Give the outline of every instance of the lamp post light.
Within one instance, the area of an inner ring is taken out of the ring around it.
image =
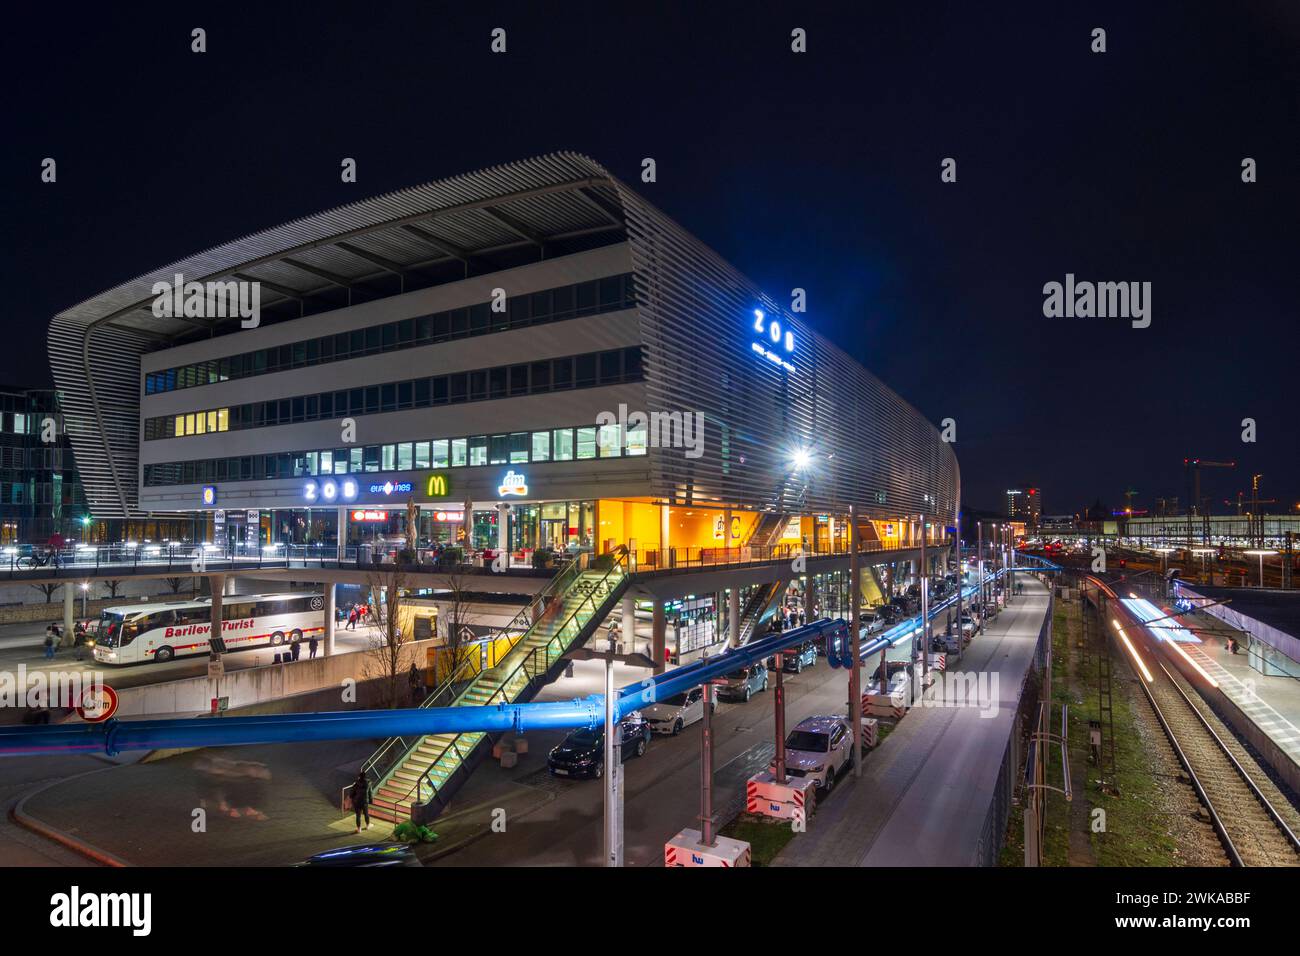
[[[1264,558],[1279,553],[1275,550],[1267,549],[1253,549],[1244,551],[1244,554],[1258,557],[1259,561],[1259,586],[1262,590],[1264,586]]]
[[[87,605],[88,591],[90,587],[89,582],[82,582],[80,586],[82,593],[82,604],[83,602],[82,615],[83,618],[87,617]]]
[[[563,656],[568,660],[588,660],[599,659],[605,661],[604,726],[604,858],[606,867],[622,867],[623,861],[621,734],[615,715],[613,665],[615,661],[633,666],[653,669],[654,663],[648,656],[638,653],[620,654],[612,630],[609,636],[606,651],[602,652],[585,647],[573,650]]]
[[[1202,562],[1202,572],[1201,579],[1204,584],[1207,579],[1207,567],[1208,555],[1215,553],[1215,548],[1195,548],[1190,551],[1194,555],[1200,555]],[[1212,586],[1214,581],[1210,580],[1208,583]]]

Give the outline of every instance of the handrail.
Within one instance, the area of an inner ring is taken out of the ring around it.
[[[591,604],[591,616],[599,609],[591,592],[582,596],[576,605],[545,643],[532,649],[507,673],[500,680],[484,704],[489,706],[496,703],[521,671],[526,675],[523,687],[545,673],[551,665],[551,645],[564,636],[565,632],[585,605]],[[416,782],[395,804],[410,797],[413,792],[417,794],[417,799],[423,798],[426,782],[431,789],[431,796],[436,796],[438,789],[429,778],[430,772],[442,759],[453,748],[463,765],[464,756],[457,744],[462,734],[457,734],[429,763]],[[621,546],[613,551],[614,561],[612,565],[593,586],[592,592],[597,590],[617,572],[618,578],[626,577],[627,549]],[[537,669],[535,659],[540,652],[544,653],[545,660],[541,668]],[[472,682],[457,698],[458,703],[474,687]],[[585,620],[570,636],[575,638],[585,624]],[[530,661],[533,665],[533,672],[529,673]],[[527,631],[519,639],[527,637]]]

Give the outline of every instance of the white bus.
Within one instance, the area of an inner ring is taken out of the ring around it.
[[[178,656],[208,654],[210,649],[211,598],[191,601],[117,606],[103,610],[94,637],[94,657],[97,662],[108,664],[127,664],[152,661],[168,661]],[[320,594],[284,593],[260,595],[230,595],[223,598],[222,637],[226,650],[240,650],[250,647],[291,644],[324,632],[323,598]]]

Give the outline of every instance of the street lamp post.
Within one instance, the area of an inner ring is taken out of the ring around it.
[[[1264,557],[1277,554],[1276,550],[1264,549],[1245,550],[1243,553],[1249,555],[1258,557],[1259,561],[1259,586],[1262,590],[1264,586]]]
[[[604,774],[605,782],[604,805],[604,866],[619,867],[623,866],[622,813],[623,806],[621,752],[621,739],[614,701],[613,665],[615,661],[633,666],[653,668],[654,664],[647,656],[638,653],[618,654],[615,638],[611,629],[606,651],[602,652],[580,647],[564,655],[568,660],[586,660],[599,659],[605,661],[604,728]]]

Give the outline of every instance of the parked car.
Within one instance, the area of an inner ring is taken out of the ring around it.
[[[890,625],[898,622],[904,616],[902,609],[892,604],[888,603],[874,609],[875,613],[882,619],[885,625]]]
[[[804,667],[816,665],[817,659],[817,647],[811,642],[806,642],[796,648],[790,648],[782,652],[783,658],[783,670],[787,672],[801,673]],[[776,670],[775,656],[768,658],[767,666],[769,670]]]
[[[422,864],[416,855],[412,846],[404,843],[383,842],[345,846],[321,852],[298,864],[302,867],[328,867],[332,868],[351,867],[421,867]]]
[[[582,729],[573,731],[548,754],[548,769],[552,775],[571,777],[592,777],[599,778],[603,775],[604,761],[604,726],[596,729]],[[651,734],[648,722],[638,713],[633,713],[622,719],[619,724],[622,734],[621,745],[621,758],[625,760],[645,754]]]
[[[748,702],[754,693],[768,690],[768,673],[766,668],[756,663],[726,676],[725,682],[716,688],[719,698]]]
[[[874,610],[869,610],[860,613],[860,620],[861,626],[865,629],[868,634],[874,633],[883,630],[885,626],[885,619],[883,615]]]
[[[813,778],[819,795],[825,795],[833,789],[837,774],[852,761],[853,737],[848,719],[841,716],[814,716],[801,721],[788,735],[786,741],[786,773],[791,776]],[[769,768],[776,767],[774,759]]]
[[[643,709],[642,714],[648,722],[650,728],[654,733],[676,735],[689,725],[703,719],[703,688],[697,687]],[[712,706],[716,710],[716,701]]]

